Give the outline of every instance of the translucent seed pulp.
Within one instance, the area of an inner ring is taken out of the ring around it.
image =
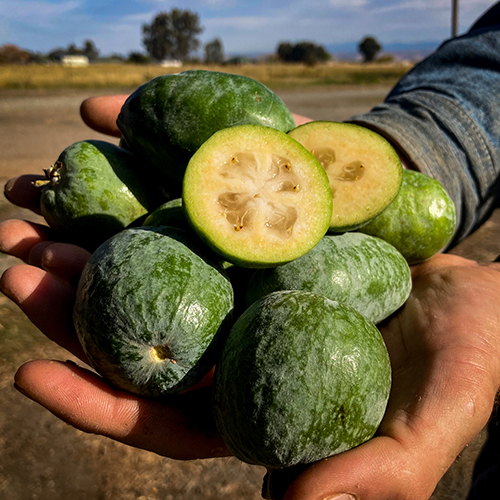
[[[333,197],[335,197],[337,190],[335,181],[346,181],[351,182],[360,180],[366,171],[365,166],[360,160],[355,160],[342,166],[339,172],[339,165],[336,165],[337,161],[335,151],[329,147],[311,149],[310,151],[320,163],[326,172],[329,178]]]
[[[294,207],[287,204],[284,197],[291,193],[300,193],[299,177],[294,173],[290,160],[278,155],[269,155],[269,166],[259,169],[258,159],[253,152],[242,151],[232,155],[222,165],[218,174],[225,180],[228,187],[233,180],[235,185],[234,189],[225,191],[218,196],[217,200],[221,208],[221,214],[236,231],[259,229],[275,231],[282,236],[290,236],[298,216],[297,211]]]
[[[337,162],[335,152],[332,148],[326,147],[324,148],[311,149],[311,154],[313,154],[320,163],[327,173],[330,179],[345,181],[355,181],[361,179],[365,172],[365,166],[360,160],[355,160],[342,166],[339,174],[338,166],[334,169],[330,167]]]

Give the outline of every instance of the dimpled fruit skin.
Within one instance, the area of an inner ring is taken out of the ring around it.
[[[182,204],[182,198],[176,198],[162,204],[146,217],[143,224],[145,226],[167,226],[176,227],[182,229],[188,229],[189,225],[185,216]]]
[[[138,179],[134,173],[137,163],[131,153],[110,143],[90,140],[77,142],[67,147],[59,156],[58,161],[61,165],[58,173],[60,177],[57,183],[43,186],[41,196],[41,211],[48,224],[68,241],[93,250],[109,237],[118,232],[140,217],[146,214],[153,199],[146,190],[146,185]]]
[[[228,278],[208,260],[206,256],[184,231],[172,228],[141,227],[124,230],[99,247],[85,266],[78,288],[73,318],[78,336],[94,368],[117,387],[136,394],[149,397],[160,397],[187,389],[202,378],[213,366],[226,332],[226,326],[233,308],[233,293]],[[155,361],[151,349],[158,346],[167,348],[173,360]]]
[[[250,307],[236,322],[230,332],[214,375],[213,389],[216,423],[229,450],[242,461],[271,468],[283,468],[299,464],[306,464],[345,451],[370,439],[376,431],[385,412],[391,384],[391,372],[388,354],[382,338],[376,327],[353,309],[316,294],[300,291],[283,291],[270,294]]]
[[[410,264],[414,264],[427,260],[446,246],[452,239],[456,225],[456,215],[454,203],[440,182],[419,172],[410,170],[403,170],[403,182],[399,193],[395,200],[377,217],[366,225],[361,227],[359,231],[379,237],[390,243],[399,250]]]
[[[191,156],[214,132],[231,126],[245,124],[254,124],[266,126],[286,132],[295,127],[292,114],[276,94],[260,83],[248,77],[206,70],[189,70],[176,75],[165,75],[154,78],[137,89],[127,100],[122,107],[117,123],[131,150],[140,153],[154,168],[168,179],[180,185],[185,168]]]
[[[386,318],[401,306],[407,299],[411,290],[411,275],[409,267],[403,256],[390,244],[378,238],[356,232],[339,235],[327,235],[311,250],[303,256],[293,261],[273,269],[265,269],[254,271],[247,289],[247,306],[270,292],[281,290],[303,290],[324,295],[331,299],[347,304],[363,314],[370,320],[376,323]]]

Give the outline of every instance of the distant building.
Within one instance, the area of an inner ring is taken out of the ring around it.
[[[89,59],[87,56],[81,55],[64,55],[61,59],[61,64],[64,66],[80,67],[89,65]]]
[[[179,60],[165,60],[160,62],[160,66],[165,67],[180,67],[182,66],[182,62]]]

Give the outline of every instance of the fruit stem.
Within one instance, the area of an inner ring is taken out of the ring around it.
[[[158,345],[160,346],[155,346],[151,348],[151,355],[154,361],[159,362],[166,361],[164,360],[169,360],[173,363],[175,364],[177,362],[173,359],[172,358],[172,354],[168,348],[169,347]]]
[[[47,180],[41,181],[36,182],[37,185],[44,185],[48,183],[55,185],[59,182],[61,176],[59,171],[63,165],[61,161],[55,161],[57,162],[48,168],[43,170],[46,176]]]

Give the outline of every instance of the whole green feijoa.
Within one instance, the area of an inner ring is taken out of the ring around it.
[[[440,182],[419,172],[410,170],[404,170],[403,181],[399,194],[391,204],[377,217],[359,229],[360,232],[376,236],[385,240],[398,249],[410,264],[415,264],[426,260],[444,248],[452,239],[456,225],[456,216],[454,203]]]
[[[386,346],[377,328],[362,315],[350,307],[313,293],[301,291],[281,291],[271,293],[251,306],[240,316],[231,329],[215,371],[213,383],[213,403],[216,423],[227,446],[234,455],[245,462],[275,469],[310,463],[350,449],[370,439],[376,431],[384,415],[391,386],[391,368]]]
[[[83,271],[78,287],[73,316],[76,331],[87,357],[95,370],[117,387],[141,396],[159,398],[185,390],[197,383],[213,366],[220,352],[233,307],[233,291],[227,276],[211,259],[212,255],[185,231],[165,226],[127,229],[110,238],[93,253]]]
[[[259,269],[252,274],[246,292],[246,306],[271,292],[281,290],[303,290],[320,294],[353,307],[374,323],[382,321],[404,304],[410,293],[412,285],[410,269],[403,255],[395,248],[384,240],[358,232],[351,232],[340,235],[325,235],[319,243],[305,255],[281,266],[269,269]]]
[[[281,99],[272,91],[257,81],[248,77],[221,72],[201,70],[190,70],[173,75],[163,75],[155,78],[140,87],[126,100],[117,119],[117,123],[129,148],[137,153],[170,183],[176,184],[180,187],[185,169],[192,154],[216,131],[236,125],[255,124],[271,127],[286,132],[295,126],[292,115]]]
[[[150,214],[145,219],[143,225],[146,226],[170,226],[177,227],[181,229],[189,229],[189,225],[185,216],[182,206],[182,198],[175,198],[164,203],[158,207]]]
[[[124,149],[104,141],[86,140],[77,142],[65,148],[53,165],[45,171],[47,179],[38,183],[41,187],[41,198],[40,205],[42,214],[51,228],[60,233],[62,239],[81,246],[89,250],[93,250],[108,238],[126,227],[154,208],[163,198],[152,182],[142,176],[140,164],[136,156]]]

